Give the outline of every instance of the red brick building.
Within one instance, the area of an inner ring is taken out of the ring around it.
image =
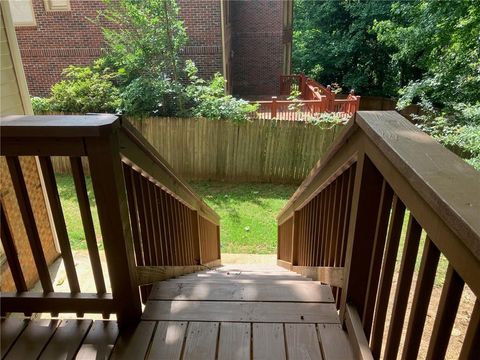
[[[184,51],[185,57],[192,59],[197,65],[200,75],[207,78],[218,72],[222,73],[227,80],[227,91],[238,95],[272,95],[277,93],[279,75],[290,72],[292,0],[177,0],[180,8],[180,15],[186,26],[189,41]],[[30,92],[32,96],[48,96],[51,85],[60,80],[62,70],[69,65],[86,65],[101,55],[104,46],[101,29],[89,19],[95,18],[103,5],[100,0],[11,0],[12,7],[18,40]]]

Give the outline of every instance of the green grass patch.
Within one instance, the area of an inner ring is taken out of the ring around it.
[[[72,175],[56,174],[57,185],[66,223],[67,230],[71,245],[73,250],[85,249],[87,248],[79,206]],[[90,177],[86,177],[87,190],[90,202],[90,207],[94,224],[96,236],[99,243],[99,247],[102,249],[103,245],[100,240],[101,238],[101,234],[94,195]]]
[[[217,182],[194,182],[190,184],[194,189],[221,217],[221,251],[225,253],[238,253],[263,254],[276,253],[277,245],[277,230],[276,217],[278,213],[297,188],[297,185],[283,185],[248,183],[236,184]]]

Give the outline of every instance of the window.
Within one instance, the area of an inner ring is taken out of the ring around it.
[[[35,26],[36,24],[34,12],[32,4],[32,0],[10,0],[10,6],[12,18],[13,22],[15,26]]]
[[[70,5],[70,0],[44,0],[45,6],[46,11],[69,11],[71,10]]]

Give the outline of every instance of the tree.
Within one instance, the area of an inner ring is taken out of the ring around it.
[[[181,52],[187,41],[187,37],[183,23],[178,16],[178,7],[175,0],[103,0],[106,7],[99,14],[98,22],[103,24],[107,22],[107,26],[102,27],[105,40],[108,46],[107,63],[120,72],[119,85],[124,89],[122,93],[124,109],[127,113],[152,113],[158,115],[170,115],[184,110],[185,97],[181,81],[184,77],[184,61],[181,56]]]

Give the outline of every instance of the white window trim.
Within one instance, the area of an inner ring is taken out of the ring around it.
[[[44,0],[44,6],[46,11],[49,12],[62,12],[71,11],[71,7],[70,0],[65,1],[67,2],[67,3],[65,7],[56,7],[52,4],[52,0]]]
[[[29,3],[32,12],[33,18],[33,20],[29,22],[20,22],[16,21],[13,23],[14,27],[28,27],[37,26],[35,12],[33,6],[33,0],[30,0]]]

